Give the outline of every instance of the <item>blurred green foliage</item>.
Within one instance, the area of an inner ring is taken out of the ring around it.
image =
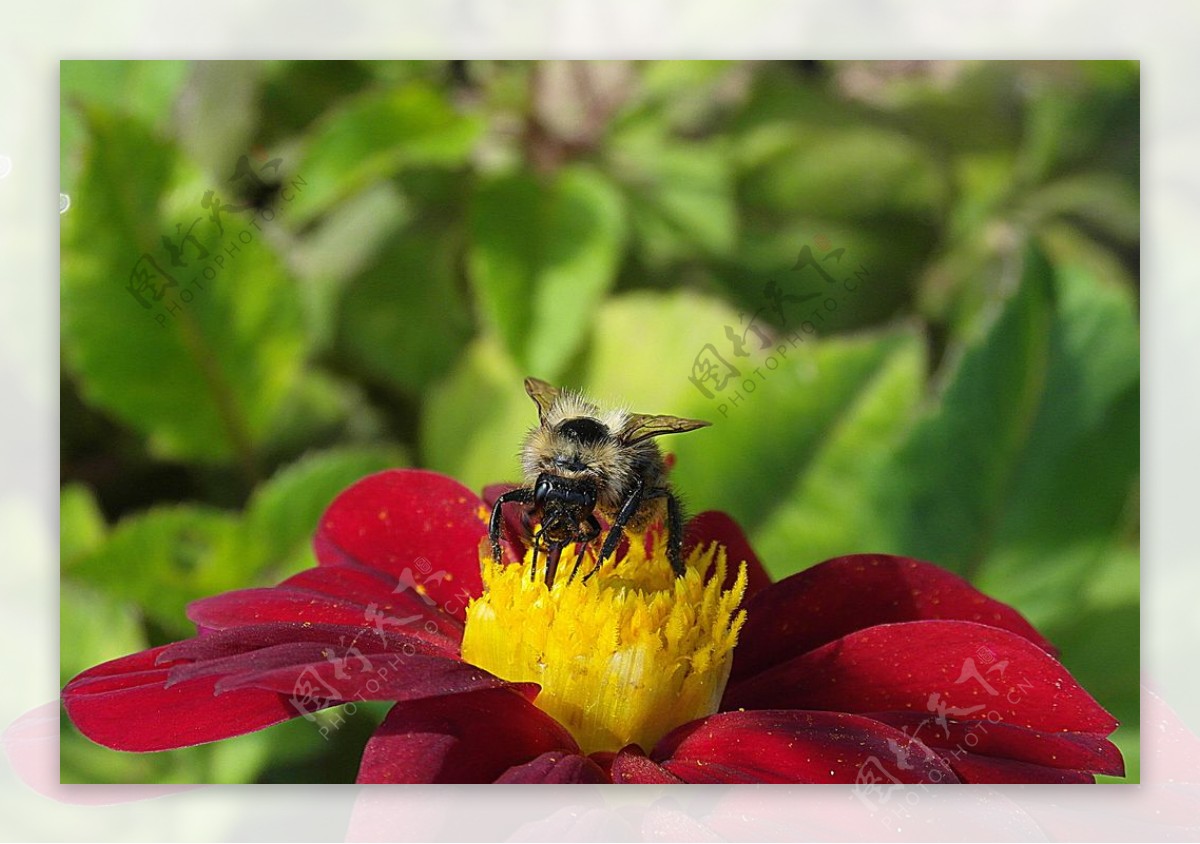
[[[921,556],[962,574],[1023,612],[1062,648],[1064,663],[1125,724],[1117,734],[1134,780],[1138,769],[1139,70],[1136,63],[692,62],[84,62],[62,63],[62,190],[73,198],[62,225],[62,680],[97,662],[192,633],[185,604],[213,592],[273,582],[313,563],[308,541],[322,508],[353,479],[392,465],[430,466],[476,486],[517,477],[516,446],[535,413],[520,384],[528,373],[646,411],[709,418],[712,428],[672,440],[676,482],[692,511],[720,507],[737,517],[776,578],[839,554],[870,551]],[[215,745],[141,757],[104,751],[63,726],[63,781],[279,781],[349,779],[379,711],[365,706],[327,739],[303,720]],[[699,378],[698,360],[713,358],[729,382]]]

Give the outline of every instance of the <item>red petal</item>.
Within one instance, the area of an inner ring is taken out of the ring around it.
[[[84,672],[67,684],[62,695],[68,716],[80,731],[91,740],[110,748],[129,751],[152,751],[184,747],[252,732],[297,716],[285,697],[276,693],[248,689],[216,697],[214,690],[216,677],[205,677],[165,687],[169,669],[152,667],[163,646],[108,662]]]
[[[557,750],[544,753],[527,763],[509,768],[496,781],[497,783],[516,784],[555,784],[608,783],[609,780],[602,769],[590,758]]]
[[[1039,766],[1124,776],[1124,761],[1118,748],[1102,735],[1065,732],[1056,733],[1037,731],[1006,723],[983,720],[958,720],[948,717],[942,723],[930,712],[872,712],[869,717],[898,728],[940,753],[953,765],[953,755],[967,753],[985,758],[1028,763]],[[1008,782],[1023,782],[1027,780],[1011,780]]]
[[[719,713],[678,728],[663,739],[650,755],[670,773],[690,783],[856,783],[868,772],[893,783],[957,782],[952,770],[934,753],[900,731],[869,718],[837,712],[808,712],[792,710],[762,710]]]
[[[210,630],[223,630],[246,625],[283,622],[351,626],[363,631],[399,632],[425,641],[440,648],[448,654],[457,654],[461,636],[462,624],[426,604],[416,593],[408,592],[391,595],[388,603],[372,607],[306,589],[277,586],[238,590],[194,601],[187,608],[188,617],[200,627]]]
[[[305,642],[316,642],[345,652],[351,644],[373,652],[409,652],[431,653],[437,650],[424,640],[390,631],[365,631],[358,626],[302,622],[274,622],[265,624],[252,624],[205,632],[200,636],[168,645],[160,654],[157,661],[160,666],[183,660],[190,661],[213,660],[277,645]]]
[[[1040,784],[1074,784],[1095,783],[1095,775],[1083,771],[1071,770],[967,753],[957,755],[941,753],[964,783],[1010,784],[1017,783]]]
[[[278,586],[317,592],[362,606],[393,600],[395,594],[406,590],[398,590],[399,582],[396,577],[371,567],[350,563],[328,565],[304,570],[282,581]]]
[[[609,775],[613,783],[632,784],[668,784],[679,783],[683,781],[649,758],[635,744],[623,749],[612,758],[609,764]]]
[[[1016,610],[981,593],[963,579],[932,564],[904,557],[864,554],[832,559],[789,577],[760,592],[746,607],[748,619],[740,634],[732,674],[734,682],[858,630],[882,624],[929,619],[955,619],[975,622],[1009,630],[1054,654],[1053,648]]]
[[[487,512],[478,496],[454,480],[433,472],[418,470],[390,470],[366,477],[338,495],[323,516],[314,540],[314,551],[322,566],[355,562],[370,566],[400,578],[401,582],[417,584],[443,611],[461,620],[464,616],[466,603],[481,592],[478,551],[479,540],[486,536]]]
[[[537,689],[535,685],[510,683],[468,663],[436,656],[367,653],[349,656],[344,651],[332,662],[327,660],[305,663],[263,664],[260,668],[249,667],[241,672],[227,674],[217,685],[218,693],[249,687],[271,690],[294,697],[316,700],[320,709],[321,702],[372,700],[404,701],[507,687]],[[305,712],[315,707],[305,706]]]
[[[738,524],[728,515],[719,511],[706,511],[694,517],[687,525],[684,543],[684,557],[697,545],[703,546],[715,541],[726,547],[728,563],[725,584],[726,588],[731,587],[736,579],[739,563],[745,561],[747,565],[748,582],[743,604],[756,594],[771,585],[771,581]]]
[[[790,708],[856,712],[904,710],[962,718],[979,717],[1048,732],[1112,733],[1118,723],[1071,676],[1059,662],[1029,640],[1006,630],[965,621],[917,621],[882,625],[849,634],[814,651],[803,654],[729,688],[721,708]],[[982,682],[970,675],[972,671],[983,678]]]
[[[530,762],[545,752],[559,750],[578,755],[579,748],[565,728],[533,705],[528,697],[517,690],[504,688],[399,703],[394,706],[366,745],[358,776],[359,783],[484,783],[493,782],[511,768]]]

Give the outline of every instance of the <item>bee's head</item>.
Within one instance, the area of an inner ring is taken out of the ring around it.
[[[597,452],[612,438],[605,425],[596,419],[588,417],[577,417],[564,420],[554,428],[557,447],[553,456],[553,465],[556,470],[577,473],[585,472],[592,468],[599,454]]]
[[[602,420],[591,416],[573,416],[550,424],[545,423],[532,431],[526,445],[523,456],[527,477],[531,478],[542,472],[547,472],[568,478],[602,478],[610,474],[611,452],[617,448],[616,440]]]

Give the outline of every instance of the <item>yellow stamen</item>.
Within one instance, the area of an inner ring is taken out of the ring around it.
[[[746,566],[742,563],[734,587],[722,593],[726,564],[724,547],[695,548],[687,560],[687,572],[677,579],[669,569],[664,538],[660,536],[648,557],[641,541],[634,540],[626,557],[610,560],[585,584],[581,581],[595,563],[590,553],[581,561],[579,576],[568,580],[576,560],[576,545],[564,547],[553,589],[529,575],[530,556],[521,564],[495,566],[489,554],[480,554],[484,593],[469,605],[462,646],[462,659],[513,682],[535,682],[542,687],[535,704],[569,729],[585,753],[617,750],[633,742],[648,752],[671,728],[717,711],[729,674],[734,646],[746,614],[738,608],[747,584]],[[712,578],[704,578],[715,564]]]

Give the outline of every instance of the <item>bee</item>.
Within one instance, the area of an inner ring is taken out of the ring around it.
[[[653,438],[666,434],[685,432],[708,426],[710,422],[673,416],[632,413],[622,409],[603,409],[576,392],[557,389],[546,382],[532,377],[524,379],[525,390],[538,407],[539,423],[528,432],[520,454],[525,485],[500,495],[493,508],[488,529],[494,558],[499,564],[502,509],[508,503],[527,504],[526,519],[541,517],[534,533],[531,577],[536,577],[538,552],[547,551],[546,584],[552,586],[559,553],[569,542],[586,545],[599,537],[602,531],[597,514],[611,524],[594,567],[584,576],[585,583],[615,551],[623,532],[640,532],[660,519],[666,524],[668,561],[677,577],[686,572],[682,558],[683,518],[680,505],[667,480],[664,458]],[[570,578],[575,578],[585,548],[581,548]]]

